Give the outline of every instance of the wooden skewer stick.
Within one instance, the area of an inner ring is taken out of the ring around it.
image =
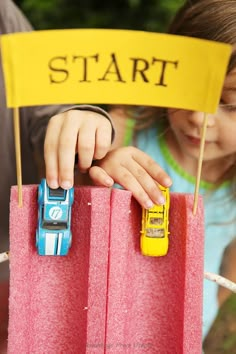
[[[194,198],[193,211],[193,215],[196,215],[198,203],[199,190],[201,175],[202,166],[204,150],[205,143],[206,131],[208,121],[208,117],[206,113],[204,113],[204,119],[202,129],[201,140],[200,145],[200,149],[198,161],[197,174],[195,186]]]
[[[236,293],[236,283],[235,283],[224,277],[217,274],[216,274],[209,272],[204,272],[204,277],[209,280],[217,283],[217,284],[222,286],[235,293]]]
[[[9,251],[1,253],[0,254],[0,263],[4,262],[8,260],[9,260]]]
[[[22,187],[22,177],[21,158],[21,153],[20,134],[20,124],[19,111],[19,107],[15,107],[13,111],[14,127],[15,150],[16,166],[17,181],[18,189],[18,206],[21,207],[23,206]]]

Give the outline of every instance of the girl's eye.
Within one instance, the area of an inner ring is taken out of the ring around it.
[[[225,111],[230,112],[236,112],[236,104],[232,104],[226,103],[221,99],[219,106],[219,107]]]
[[[232,105],[234,104],[223,104],[225,105],[220,105],[220,107],[224,110],[228,112],[236,112],[236,104]]]

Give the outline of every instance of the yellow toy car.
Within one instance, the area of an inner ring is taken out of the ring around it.
[[[170,196],[169,189],[161,186],[159,186],[167,202],[163,205],[155,205],[151,208],[147,210],[143,208],[142,213],[142,225],[141,236],[140,241],[141,253],[146,256],[163,256],[167,254],[168,250],[169,241],[168,236],[169,232],[168,230],[169,220],[169,216]]]

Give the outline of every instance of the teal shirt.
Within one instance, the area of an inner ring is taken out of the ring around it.
[[[226,182],[214,191],[210,190],[213,185],[207,182],[201,181],[199,193],[203,195],[204,201],[205,225],[205,238],[204,245],[205,249],[204,260],[204,270],[219,274],[223,254],[225,249],[236,235],[236,212],[235,201],[231,197],[232,194],[230,190],[231,184]],[[172,178],[173,184],[171,187],[171,192],[190,193],[194,194],[195,184],[195,178],[184,171],[175,161],[170,152],[163,136],[159,133],[156,127],[139,133],[136,146],[155,160],[168,174]],[[205,279],[204,282],[203,307],[203,337],[205,337],[209,330],[217,314],[218,310],[217,295],[218,287],[216,283]]]

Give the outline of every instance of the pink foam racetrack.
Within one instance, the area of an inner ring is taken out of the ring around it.
[[[23,208],[19,208],[17,204],[17,188],[12,188],[10,215],[10,249],[11,255],[10,268],[10,281],[8,354],[15,354],[20,352],[25,354],[42,353],[53,354],[60,353],[73,354],[86,352],[86,345],[93,340],[99,343],[104,343],[106,306],[108,245],[110,210],[110,190],[85,188],[75,190],[75,198],[72,216],[73,221],[72,225],[73,243],[68,257],[42,257],[37,255],[35,244],[35,234],[37,219],[37,197],[36,186],[23,186]]]
[[[106,348],[112,353],[122,353],[185,354],[198,354],[202,353],[201,333],[202,323],[203,250],[203,207],[201,199],[196,217],[192,213],[193,201],[193,195],[171,193],[170,224],[170,243],[168,255],[164,257],[145,257],[140,254],[139,239],[141,212],[140,207],[130,196],[119,190],[113,190],[112,200],[111,233],[109,280],[108,287],[109,291],[106,341]]]
[[[141,256],[139,246],[141,209],[128,191],[117,190],[95,187],[76,187],[72,216],[73,243],[68,257],[41,257],[37,255],[35,244],[35,232],[37,220],[37,186],[23,186],[23,209],[17,206],[17,187],[12,187],[10,215],[10,281],[8,354],[23,353],[51,354],[60,353],[77,354],[90,353],[116,353],[201,354],[202,293],[203,273],[203,206],[200,199],[197,216],[192,215],[193,196],[171,193],[170,226],[170,248],[167,257],[155,258]]]

